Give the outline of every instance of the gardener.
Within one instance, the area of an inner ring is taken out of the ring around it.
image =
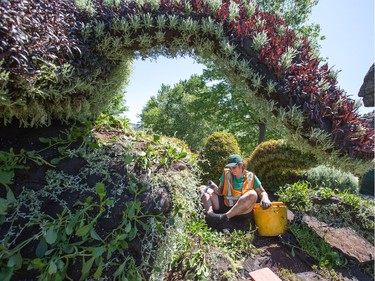
[[[207,218],[220,222],[226,222],[231,218],[240,215],[249,214],[252,210],[259,196],[261,200],[260,204],[264,210],[271,206],[271,202],[268,197],[267,193],[262,186],[261,183],[254,173],[247,171],[240,155],[233,154],[228,157],[227,163],[221,176],[219,187],[211,181],[208,182],[208,185],[201,189],[202,195],[201,199],[206,212]]]

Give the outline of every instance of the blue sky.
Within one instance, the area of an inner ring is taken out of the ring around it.
[[[340,88],[344,89],[351,98],[358,99],[357,95],[366,73],[374,61],[374,0],[320,0],[318,4],[313,10],[310,21],[321,25],[321,34],[326,36],[325,40],[321,42],[321,56],[327,58],[328,65],[336,70],[340,70],[338,77],[338,84]],[[167,59],[164,57],[159,57],[156,61],[148,59],[135,61],[133,72],[131,76],[129,85],[126,89],[126,104],[130,110],[124,115],[134,123],[141,121],[137,116],[151,96],[156,96],[161,84],[166,84],[172,86],[182,80],[188,79],[193,74],[201,74],[204,67],[188,57],[175,59]],[[372,111],[373,108],[369,108],[361,107],[359,112],[364,113]]]

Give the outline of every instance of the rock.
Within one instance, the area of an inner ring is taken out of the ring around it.
[[[338,228],[332,227],[325,223],[320,221],[314,217],[306,215],[303,216],[303,221],[332,247],[338,250],[344,254],[348,258],[355,261],[361,265],[370,264],[374,263],[374,257],[375,247],[366,240],[360,236],[352,229],[348,227],[342,228]]]
[[[359,91],[358,96],[363,98],[363,102],[365,107],[374,107],[374,63],[370,68],[366,74],[364,78],[363,83]]]

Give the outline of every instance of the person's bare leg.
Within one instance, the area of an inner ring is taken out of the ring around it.
[[[213,190],[205,186],[201,189],[202,195],[201,200],[205,209],[207,213],[211,213],[215,210],[218,210],[219,208],[219,202],[218,195],[213,192]]]
[[[227,218],[229,219],[235,216],[246,214],[251,212],[257,200],[257,195],[256,191],[252,190],[251,190],[246,193],[240,197],[240,198],[236,203],[226,214]]]

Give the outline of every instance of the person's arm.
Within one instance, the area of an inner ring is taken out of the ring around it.
[[[271,201],[269,200],[267,192],[265,190],[261,184],[259,187],[255,189],[258,195],[261,199],[260,205],[261,205],[263,209],[268,209],[271,205]]]
[[[216,190],[216,194],[221,195],[223,194],[223,188],[224,186],[222,182],[220,182],[219,185],[218,189]]]

